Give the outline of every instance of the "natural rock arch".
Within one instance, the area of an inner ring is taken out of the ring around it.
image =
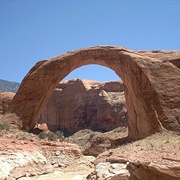
[[[19,118],[22,123],[23,129],[27,126],[32,129],[40,115],[47,100],[58,83],[73,70],[81,66],[91,64],[96,64],[105,66],[115,71],[118,76],[123,80],[125,87],[125,92],[129,118],[128,122],[129,128],[129,138],[140,138],[145,137],[159,130],[163,127],[166,129],[180,131],[180,91],[179,93],[180,86],[180,70],[175,66],[169,62],[169,55],[167,58],[167,54],[160,52],[148,52],[150,53],[133,51],[121,47],[111,46],[97,46],[68,52],[59,56],[54,57],[49,60],[44,60],[37,63],[27,74],[21,84],[19,90],[13,100],[9,109],[9,113],[15,113]],[[180,52],[176,56],[180,57]]]

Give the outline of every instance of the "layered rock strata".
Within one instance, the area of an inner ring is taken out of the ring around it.
[[[118,179],[140,180],[144,179],[151,180],[161,180],[159,179],[168,180],[180,180],[180,155],[179,146],[180,140],[179,133],[165,131],[167,132],[157,133],[144,139],[122,145],[117,148],[106,151],[98,156],[95,161],[95,167],[94,171],[88,177],[89,180],[120,180]]]
[[[74,144],[55,142],[41,141],[33,137],[28,133],[13,132],[13,134],[11,135],[12,132],[7,132],[9,137],[5,137],[1,136],[0,138],[1,142],[0,147],[0,180],[13,179],[18,179],[22,177],[37,176],[43,174],[47,174],[51,172],[54,172],[57,168],[64,167],[68,166],[72,164],[72,162],[79,161],[83,158],[80,150],[78,146]],[[16,136],[14,138],[9,136]]]

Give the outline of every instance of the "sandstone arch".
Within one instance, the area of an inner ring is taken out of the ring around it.
[[[118,76],[122,79],[125,85],[125,91],[129,117],[129,137],[134,138],[141,138],[151,134],[159,130],[162,125],[165,129],[180,131],[180,70],[168,61],[173,54],[176,56],[176,59],[180,57],[180,53],[178,52],[171,53],[171,56],[167,53],[159,52],[145,52],[141,51],[137,52],[126,49],[122,47],[110,46],[97,46],[68,52],[59,56],[54,57],[49,60],[40,61],[28,72],[21,84],[19,90],[13,100],[9,109],[9,113],[15,113],[19,118],[22,123],[23,128],[29,126],[31,130],[39,117],[45,103],[57,84],[73,70],[81,66],[89,64],[97,64],[105,66],[115,71]]]

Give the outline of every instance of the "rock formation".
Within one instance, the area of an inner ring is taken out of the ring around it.
[[[0,116],[5,114],[5,113],[8,109],[11,102],[15,94],[16,93],[8,92],[0,92]]]
[[[144,139],[122,145],[117,148],[106,151],[98,156],[94,162],[96,166],[93,173],[88,176],[88,179],[92,179],[97,180],[95,179],[113,180],[120,179],[141,180],[143,179],[152,180],[150,179],[157,180],[161,179],[166,180],[180,180],[180,155],[179,146],[180,140],[179,133],[165,131],[167,132],[157,133]]]
[[[80,147],[83,154],[84,155],[97,156],[102,153],[108,150],[108,149],[117,148],[117,145],[113,144],[115,143],[113,142],[118,140],[118,146],[129,142],[128,141],[127,135],[128,133],[127,127],[118,127],[118,128],[111,130],[113,131],[103,132],[93,131],[89,129],[87,129],[81,130],[75,133],[71,136],[65,138],[65,142],[66,141],[70,143],[76,144]]]
[[[82,129],[91,129],[95,131],[102,131],[102,132],[111,130],[117,127],[123,126],[127,126],[127,109],[125,104],[125,100],[122,82],[118,82],[120,81],[102,83],[94,81],[86,80],[74,79],[59,84],[54,90],[52,95],[49,99],[44,109],[38,122],[47,124],[49,129],[53,131],[59,130],[63,131],[65,135],[70,135]]]
[[[13,100],[9,109],[9,113],[15,113],[24,128],[28,126],[31,130],[39,118],[42,111],[48,99],[59,82],[72,71],[81,66],[91,64],[99,64],[110,68],[115,71],[117,75],[121,78],[125,86],[125,93],[128,110],[128,116],[129,138],[143,138],[158,131],[163,127],[169,130],[180,131],[180,71],[177,64],[172,62],[173,58],[179,61],[180,57],[180,52],[174,51],[134,51],[118,46],[96,46],[92,47],[73,51],[52,58],[48,60],[44,60],[37,63],[28,73],[23,80],[17,93]],[[4,115],[4,120],[7,118]]]
[[[87,180],[128,180],[130,178],[130,174],[128,170],[126,169],[127,167],[128,166],[124,163],[113,163],[107,162],[103,162],[98,164],[97,164],[95,168],[94,172],[93,172],[87,176]]]

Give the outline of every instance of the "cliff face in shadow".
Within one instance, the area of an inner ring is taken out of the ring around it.
[[[122,82],[117,81],[115,82],[109,82],[103,83],[94,81],[86,80],[72,79],[74,80],[67,81],[58,85],[49,99],[40,117],[39,122],[43,123],[47,123],[49,129],[55,131],[59,130],[64,131],[65,135],[70,135],[82,129],[91,129],[95,131],[108,131],[120,126],[127,126],[127,112]]]

